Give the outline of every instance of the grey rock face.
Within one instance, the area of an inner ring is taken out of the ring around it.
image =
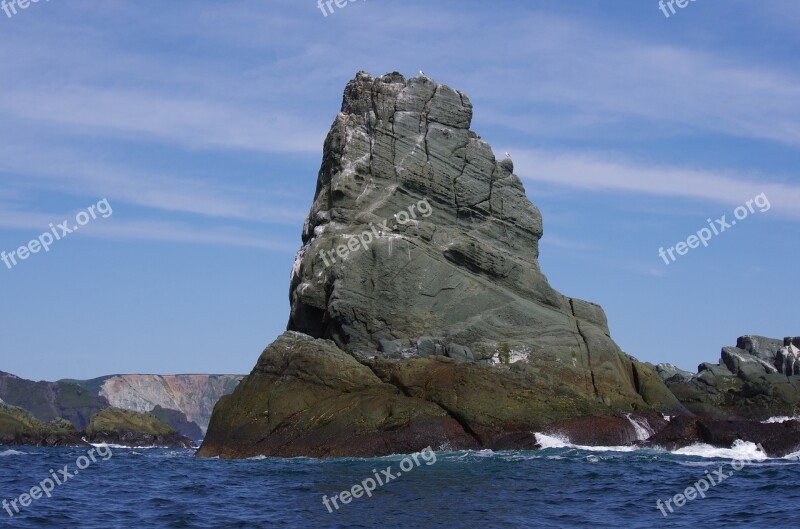
[[[666,382],[674,377],[681,381],[689,381],[694,375],[671,364],[667,363],[663,363],[656,366],[656,371],[661,379]]]
[[[700,365],[696,376],[685,376],[684,372],[671,375],[671,369],[658,367],[659,374],[681,403],[693,412],[705,414],[720,418],[749,418],[762,420],[776,415],[793,415],[800,404],[800,376],[787,376],[779,372],[782,360],[775,357],[779,348],[793,339],[780,340],[757,336],[744,336],[737,339],[737,347],[723,347],[719,364],[704,363]]]
[[[436,345],[459,344],[465,349],[447,353],[460,360],[500,363],[499,354],[547,373],[542,382],[553,387],[570,384],[608,405],[645,406],[637,392],[631,361],[610,338],[606,317],[600,306],[564,296],[552,288],[538,266],[539,241],[543,234],[541,214],[527,197],[510,159],[498,160],[489,145],[470,129],[473,107],[466,94],[426,78],[406,79],[397,72],[375,78],[361,71],[346,87],[341,109],[327,137],[313,205],[304,226],[303,243],[293,267],[290,290],[291,312],[287,329],[330,340],[351,354],[392,357],[400,352],[399,343],[412,343],[420,356],[436,355]]]
[[[765,361],[774,362],[776,352],[784,345],[782,341],[765,337],[747,335],[737,339],[736,348],[743,350],[750,354],[758,357]]]
[[[447,356],[453,359],[458,362],[466,362],[475,360],[474,356],[471,350],[467,347],[456,344],[448,344],[446,348],[446,352]]]
[[[417,352],[420,357],[428,357],[437,354],[437,345],[434,338],[427,336],[423,336],[418,339],[417,344]]]

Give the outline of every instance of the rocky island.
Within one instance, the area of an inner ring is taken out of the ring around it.
[[[542,216],[528,198],[509,158],[498,159],[489,145],[470,129],[473,107],[466,94],[423,76],[407,79],[397,72],[376,78],[361,71],[345,88],[342,106],[325,141],[316,191],[290,281],[291,309],[287,332],[265,349],[251,374],[216,406],[200,455],[233,458],[257,456],[366,456],[415,451],[430,446],[457,449],[536,448],[535,432],[559,432],[595,444],[641,443],[654,432],[666,429],[672,416],[688,417],[696,432],[700,413],[722,419],[752,419],[738,425],[739,439],[759,441],[764,435],[783,438],[779,450],[785,452],[800,444],[796,430],[752,421],[770,416],[775,398],[787,394],[779,410],[791,411],[798,396],[793,380],[770,372],[764,347],[745,341],[737,351],[723,351],[723,366],[703,365],[698,376],[640,362],[622,351],[612,339],[602,307],[553,290],[539,266],[539,241],[543,235]],[[713,442],[713,436],[687,435],[687,443],[700,438]]]

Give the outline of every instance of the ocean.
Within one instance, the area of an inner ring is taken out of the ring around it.
[[[371,458],[310,459],[259,458],[239,461],[196,458],[192,450],[98,446],[90,459],[85,448],[0,447],[0,500],[6,500],[0,513],[0,527],[109,529],[116,528],[439,528],[629,528],[738,527],[769,528],[800,527],[800,453],[778,459],[767,459],[754,444],[740,443],[728,450],[698,445],[674,452],[626,447],[580,447],[555,437],[539,436],[543,451],[425,451],[413,457],[401,455]],[[22,507],[20,497],[34,487],[51,489],[49,498],[39,489],[37,499],[25,498],[28,507]]]

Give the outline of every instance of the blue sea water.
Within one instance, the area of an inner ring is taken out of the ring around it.
[[[435,464],[418,457],[419,466],[401,455],[377,458],[311,459],[263,458],[239,461],[197,458],[191,450],[111,448],[111,457],[98,461],[54,489],[51,498],[43,497],[12,517],[0,509],[0,527],[113,529],[118,528],[433,528],[605,528],[749,527],[766,528],[800,527],[800,462],[796,458],[754,460],[737,471],[731,469],[731,457],[751,449],[723,451],[701,446],[675,454],[657,450],[591,449],[553,442],[552,448],[527,452],[435,452]],[[0,447],[0,500],[14,500],[65,465],[71,473],[86,449],[60,448]],[[358,484],[389,467],[393,476],[402,466],[411,469],[376,490],[329,513],[321,499]],[[729,477],[666,517],[656,508],[656,500],[670,498],[721,466]]]

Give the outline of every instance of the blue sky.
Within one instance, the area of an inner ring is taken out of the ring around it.
[[[475,106],[473,128],[500,153],[510,151],[529,196],[544,214],[541,266],[556,289],[604,305],[614,338],[630,354],[650,362],[671,362],[688,369],[719,358],[719,349],[744,334],[800,335],[797,238],[800,231],[800,69],[798,65],[800,3],[793,0],[697,0],[666,19],[655,0],[495,1],[368,0],[354,2],[324,18],[314,0],[181,1],[57,0],[35,4],[9,18],[0,11],[0,131],[0,249],[9,252],[106,197],[114,210],[9,270],[0,262],[0,369],[33,379],[87,378],[114,373],[249,373],[261,350],[284,329],[288,316],[288,281],[304,218],[312,201],[324,137],[340,106],[343,87],[360,69],[378,75],[395,70],[412,77],[421,68],[433,79],[467,92]],[[762,192],[771,204],[667,267],[657,252],[681,241]]]

